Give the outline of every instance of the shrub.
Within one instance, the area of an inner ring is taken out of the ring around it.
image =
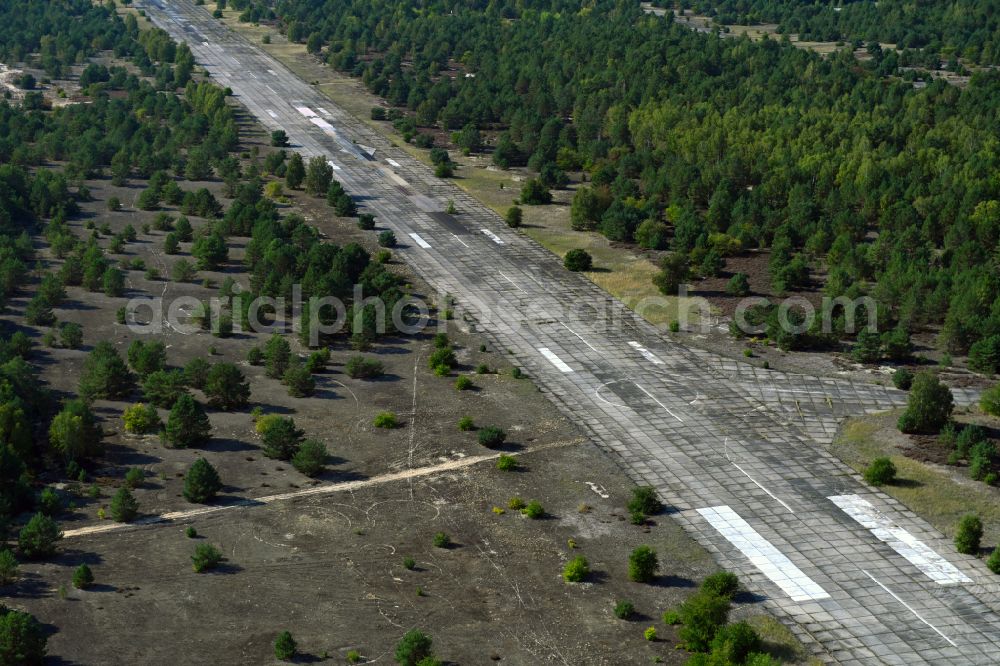
[[[907,391],[912,387],[914,376],[912,372],[906,368],[900,368],[893,372],[892,379],[893,385],[900,390]]]
[[[452,543],[450,537],[445,532],[439,532],[434,535],[433,540],[433,545],[438,548],[446,549],[450,547]]]
[[[991,415],[1000,417],[1000,383],[983,392],[980,399],[980,408],[986,413]]]
[[[74,571],[72,578],[72,583],[75,588],[80,589],[86,589],[91,586],[94,581],[94,577],[92,571],[86,563],[82,563]]]
[[[504,430],[495,426],[487,426],[480,429],[477,436],[479,444],[488,448],[494,448],[503,445],[507,436]]]
[[[415,568],[416,564],[415,560],[411,557],[406,557],[403,561],[403,565],[405,569],[409,570],[413,570]]]
[[[367,213],[363,213],[358,216],[358,220],[357,225],[362,230],[373,230],[375,227],[375,219],[374,215]]]
[[[894,465],[889,458],[883,457],[875,459],[866,469],[863,476],[866,482],[874,486],[880,486],[893,483],[897,471]]]
[[[194,358],[186,364],[183,370],[183,377],[187,385],[200,390],[204,389],[208,381],[212,366],[208,362],[201,358]]]
[[[530,519],[541,519],[545,514],[543,506],[536,500],[531,500],[521,511],[522,515],[523,515]]]
[[[589,564],[585,557],[579,556],[570,560],[563,568],[562,576],[566,582],[583,582],[590,573]]]
[[[392,429],[397,427],[398,423],[397,417],[394,413],[386,411],[387,412],[381,412],[374,417],[373,424],[374,426],[379,428]]]
[[[54,516],[61,512],[62,508],[62,500],[56,491],[52,488],[46,487],[40,493],[38,501],[38,509],[47,516]]]
[[[257,428],[262,435],[263,451],[266,457],[281,460],[290,460],[298,451],[303,440],[304,432],[296,427],[292,418],[271,416],[263,418],[258,421]]]
[[[712,639],[709,646],[713,661],[725,664],[741,664],[745,663],[749,654],[759,650],[761,642],[759,637],[755,630],[746,622],[739,622],[721,627]]]
[[[705,590],[701,590],[681,604],[678,611],[680,616],[682,625],[679,631],[679,636],[689,651],[704,652],[708,650],[710,643],[720,628],[726,624],[730,607],[729,599],[712,593]]]
[[[217,470],[204,458],[199,458],[191,466],[184,478],[183,496],[187,501],[195,503],[206,503],[213,499],[222,487],[221,481]]]
[[[973,514],[967,514],[960,519],[954,540],[956,549],[959,553],[971,555],[978,555],[983,534],[983,524],[977,515]]]
[[[449,370],[453,368],[457,365],[457,359],[452,348],[446,345],[438,348],[429,356],[428,361],[429,367],[433,369],[440,367],[444,367]]]
[[[644,639],[647,641],[652,641],[656,640],[657,634],[657,629],[653,626],[649,626],[643,633]]]
[[[676,610],[667,610],[662,615],[662,621],[666,624],[670,626],[675,626],[680,624],[681,620],[680,613]]]
[[[356,650],[349,650],[346,655],[346,659],[348,663],[353,664],[361,662],[362,657],[361,653]]]
[[[386,230],[379,233],[377,239],[378,245],[385,248],[391,248],[396,246],[397,240],[393,231],[389,230]]]
[[[505,218],[506,224],[511,228],[518,228],[522,226],[523,222],[523,210],[517,206],[512,206],[506,211]]]
[[[375,359],[369,359],[362,356],[352,356],[345,364],[345,372],[351,377],[357,379],[369,379],[381,376],[384,372],[384,368],[382,363]]]
[[[508,499],[508,509],[515,510],[519,511],[525,508],[526,504],[522,498],[516,496]]]
[[[188,395],[185,378],[182,370],[158,370],[148,375],[142,383],[143,396],[151,403],[162,408],[170,408],[177,402],[182,395]]]
[[[969,367],[978,372],[990,374],[995,373],[1000,373],[1000,333],[983,338],[972,344],[969,350]]]
[[[127,408],[123,413],[124,428],[126,432],[137,434],[143,434],[154,432],[160,428],[162,423],[155,407],[141,403],[136,404]]]
[[[197,530],[192,526],[188,526],[185,530],[185,536],[190,539],[197,538],[198,534]]]
[[[78,324],[70,322],[62,322],[59,329],[60,339],[63,346],[68,349],[78,349],[82,346],[83,340],[83,328]]]
[[[274,643],[274,653],[276,658],[283,661],[289,661],[295,656],[297,648],[294,640],[289,631],[284,631],[279,634]]]
[[[994,548],[987,560],[986,564],[990,571],[996,574],[1000,574],[1000,546]]]
[[[133,489],[140,487],[144,483],[145,475],[142,469],[138,468],[130,468],[124,478],[126,486]]]
[[[728,282],[726,288],[727,295],[742,297],[750,294],[749,278],[747,274],[741,272],[733,275]]]
[[[324,470],[328,457],[328,453],[326,447],[322,442],[311,439],[304,440],[298,450],[292,458],[291,462],[294,468],[301,473],[310,476],[316,476]]]
[[[647,486],[645,487],[637,487],[633,489],[632,497],[626,506],[631,513],[641,513],[645,515],[654,515],[662,511],[663,507],[657,496],[655,489]]]
[[[455,388],[459,391],[469,390],[473,387],[473,383],[471,379],[467,376],[464,375],[457,378],[455,384]]]
[[[564,267],[568,270],[575,272],[591,270],[592,264],[592,258],[590,254],[582,249],[573,249],[568,251],[564,258]]]
[[[110,505],[110,510],[112,518],[117,522],[127,523],[133,521],[138,514],[138,502],[127,487],[122,487],[117,492],[112,499]]]
[[[460,431],[472,431],[475,427],[473,419],[470,417],[466,416],[459,419],[457,426]]]
[[[626,620],[633,616],[635,612],[634,605],[629,601],[623,600],[616,603],[613,610],[615,616],[620,619]]]
[[[107,341],[102,341],[97,343],[85,360],[79,384],[79,391],[80,397],[89,400],[102,398],[107,399],[121,398],[128,394],[133,385],[133,376],[113,345]]]
[[[276,378],[281,378],[289,366],[291,358],[291,349],[287,340],[279,334],[275,333],[269,339],[264,348],[263,355],[266,362],[266,373],[269,377]]]
[[[729,599],[733,598],[738,590],[739,586],[739,579],[735,573],[724,571],[720,571],[706,577],[702,583],[701,590],[704,592]]]
[[[901,431],[907,433],[937,433],[950,417],[953,409],[953,397],[951,391],[941,383],[936,375],[925,372],[917,375],[914,380],[908,398],[907,408],[899,419],[898,426]]]
[[[330,358],[330,352],[328,347],[323,349],[311,352],[305,363],[306,370],[311,374],[319,373],[325,370]]]
[[[969,474],[971,478],[978,480],[984,480],[987,475],[990,474],[995,462],[997,455],[996,445],[988,439],[977,443],[971,447],[969,454]]]
[[[517,469],[518,463],[515,457],[508,455],[500,455],[496,463],[496,468],[501,471],[513,471]]]
[[[206,377],[203,389],[210,405],[226,411],[244,407],[248,402],[250,394],[250,388],[242,371],[235,365],[231,363],[218,363],[211,367]]]
[[[247,360],[250,365],[260,365],[264,358],[264,355],[260,348],[256,347],[250,349],[247,353]]]
[[[645,545],[638,547],[631,552],[629,559],[629,567],[628,571],[629,579],[635,582],[646,583],[650,582],[654,579],[659,567],[658,559],[655,550]]]
[[[223,559],[221,551],[217,548],[207,543],[201,543],[196,546],[195,551],[191,558],[192,559],[193,569],[196,573],[201,573],[215,568],[220,564]]]
[[[397,645],[394,656],[397,663],[403,666],[416,666],[432,656],[432,641],[431,637],[416,629],[410,629],[402,638]]]

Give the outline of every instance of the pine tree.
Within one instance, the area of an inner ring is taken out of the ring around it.
[[[193,463],[185,477],[183,495],[189,502],[200,503],[206,503],[215,497],[222,486],[217,470],[204,458],[199,458]]]
[[[211,427],[208,417],[203,408],[190,394],[184,394],[178,398],[171,410],[164,433],[164,437],[168,443],[177,448],[185,448],[201,444],[209,439]]]

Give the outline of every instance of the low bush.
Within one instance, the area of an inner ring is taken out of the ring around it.
[[[506,440],[506,435],[505,431],[498,427],[494,426],[487,426],[480,429],[477,436],[479,444],[488,448],[493,448],[503,445]]]
[[[632,617],[635,612],[634,606],[630,601],[624,600],[616,603],[613,610],[615,616],[620,619],[626,620]]]
[[[894,465],[889,458],[883,457],[875,459],[865,470],[863,475],[866,482],[874,486],[880,486],[893,483],[897,471]]]
[[[568,561],[563,569],[562,575],[565,581],[575,583],[582,582],[586,579],[590,572],[589,564],[586,558],[581,555]]]
[[[956,549],[959,553],[971,555],[978,555],[984,530],[983,525],[979,517],[974,514],[967,514],[960,519],[954,540]]]
[[[434,535],[433,540],[433,545],[438,548],[445,549],[449,548],[452,544],[450,536],[443,532],[439,532]]]
[[[192,555],[193,570],[197,573],[201,573],[215,568],[222,562],[223,558],[221,551],[213,545],[206,543],[201,543],[196,546],[194,555]]]
[[[395,414],[391,412],[381,412],[376,415],[373,421],[373,425],[378,428],[391,429],[396,428],[399,423]]]
[[[545,513],[543,506],[536,500],[531,500],[521,511],[522,515],[526,516],[527,518],[535,520],[544,517]]]
[[[496,463],[496,468],[501,471],[513,471],[517,469],[518,463],[515,457],[508,455],[500,455]]]
[[[345,371],[351,378],[360,379],[370,379],[380,377],[384,372],[384,368],[382,362],[375,359],[370,359],[359,355],[350,357],[345,365]]]

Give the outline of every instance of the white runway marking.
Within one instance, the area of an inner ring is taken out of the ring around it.
[[[679,422],[684,422],[681,418],[675,414],[661,402],[656,398],[648,391],[640,385],[636,383],[635,385],[663,409]]]
[[[571,333],[579,339],[593,351],[597,352],[599,351],[595,348],[581,336],[572,329],[569,326],[562,322],[559,323]]]
[[[248,72],[248,73],[252,78],[256,80],[257,78],[257,76],[252,72]]]
[[[396,168],[400,168],[400,164],[394,160],[390,158],[386,158],[386,162],[392,166]]]
[[[277,94],[275,90],[268,85],[266,85],[267,89],[272,93],[276,95]]]
[[[930,578],[941,585],[971,583],[972,580],[930,547],[896,524],[887,516],[876,509],[871,503],[857,495],[832,496],[827,498],[864,527],[870,530],[876,538],[885,543]]]
[[[335,129],[326,121],[321,118],[314,116],[308,118],[311,123],[319,127],[325,131],[329,133],[335,133]]]
[[[308,107],[295,106],[295,109],[302,115],[311,118],[317,117],[315,113]]]
[[[277,76],[277,74],[274,70],[270,69],[267,69],[268,73],[274,76]]]
[[[502,245],[505,243],[503,241],[491,231],[487,229],[481,229],[481,231],[497,244]]]
[[[727,505],[698,509],[698,513],[746,557],[755,566],[794,601],[801,602],[829,598],[829,594],[818,584],[807,576],[769,541],[762,536],[733,510]]]
[[[564,373],[572,373],[573,369],[547,348],[542,347],[537,350],[558,369]]]
[[[336,164],[332,161],[328,160],[328,164],[333,170],[337,171],[341,170],[341,167]]]
[[[467,248],[471,247],[463,241],[462,241],[460,237],[455,234],[451,234],[457,241]]]
[[[519,285],[506,275],[502,272],[499,272],[499,276],[500,275],[514,286],[523,293],[526,293],[524,289],[519,286]]]
[[[430,249],[431,245],[428,243],[421,237],[416,233],[409,233],[409,236],[422,248],[426,249]]]
[[[267,112],[273,119],[277,119],[278,117],[278,115],[272,110],[267,110]]]
[[[862,572],[889,594],[897,601],[910,611],[915,617],[933,630],[953,647],[958,647],[955,643],[938,629],[924,618],[891,590],[872,576],[869,572],[862,570]]]
[[[665,363],[651,352],[636,341],[629,341],[628,344],[636,350],[649,361],[656,365],[662,365]]]
[[[322,114],[327,116],[331,115],[327,110],[322,107],[317,107],[317,110]]]

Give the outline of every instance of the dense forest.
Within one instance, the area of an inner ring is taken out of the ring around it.
[[[788,0],[696,0],[682,4],[723,24],[744,24],[776,23],[783,34],[798,34],[802,40],[823,41],[875,41],[894,44],[900,49],[918,49],[945,61],[957,56],[968,64],[993,65],[1000,63],[1000,4],[995,0],[961,0],[957,2],[912,2],[904,0],[845,0],[840,2]],[[673,3],[660,1],[658,5],[673,7]]]
[[[811,268],[829,267],[825,289],[830,296],[871,294],[879,301],[881,329],[899,328],[902,336],[927,325],[942,325],[941,345],[963,354],[979,340],[1000,334],[997,259],[1000,222],[997,139],[1000,75],[978,72],[965,89],[934,81],[921,89],[895,75],[896,55],[873,49],[873,58],[860,64],[847,48],[826,58],[776,40],[718,39],[644,13],[636,2],[550,0],[410,3],[402,0],[352,1],[280,0],[271,8],[238,0],[246,17],[276,15],[291,39],[302,41],[333,67],[361,78],[368,88],[408,114],[398,122],[449,129],[465,148],[478,149],[482,130],[491,130],[493,161],[501,166],[526,165],[538,171],[545,187],[560,186],[567,172],[583,168],[590,182],[573,201],[574,226],[599,230],[610,238],[662,250],[668,245],[682,256],[680,275],[718,272],[724,256],[741,248],[770,247],[773,284],[778,291],[797,289],[810,281]],[[821,343],[817,336],[801,336],[787,346]],[[665,275],[664,289],[676,281]]]

